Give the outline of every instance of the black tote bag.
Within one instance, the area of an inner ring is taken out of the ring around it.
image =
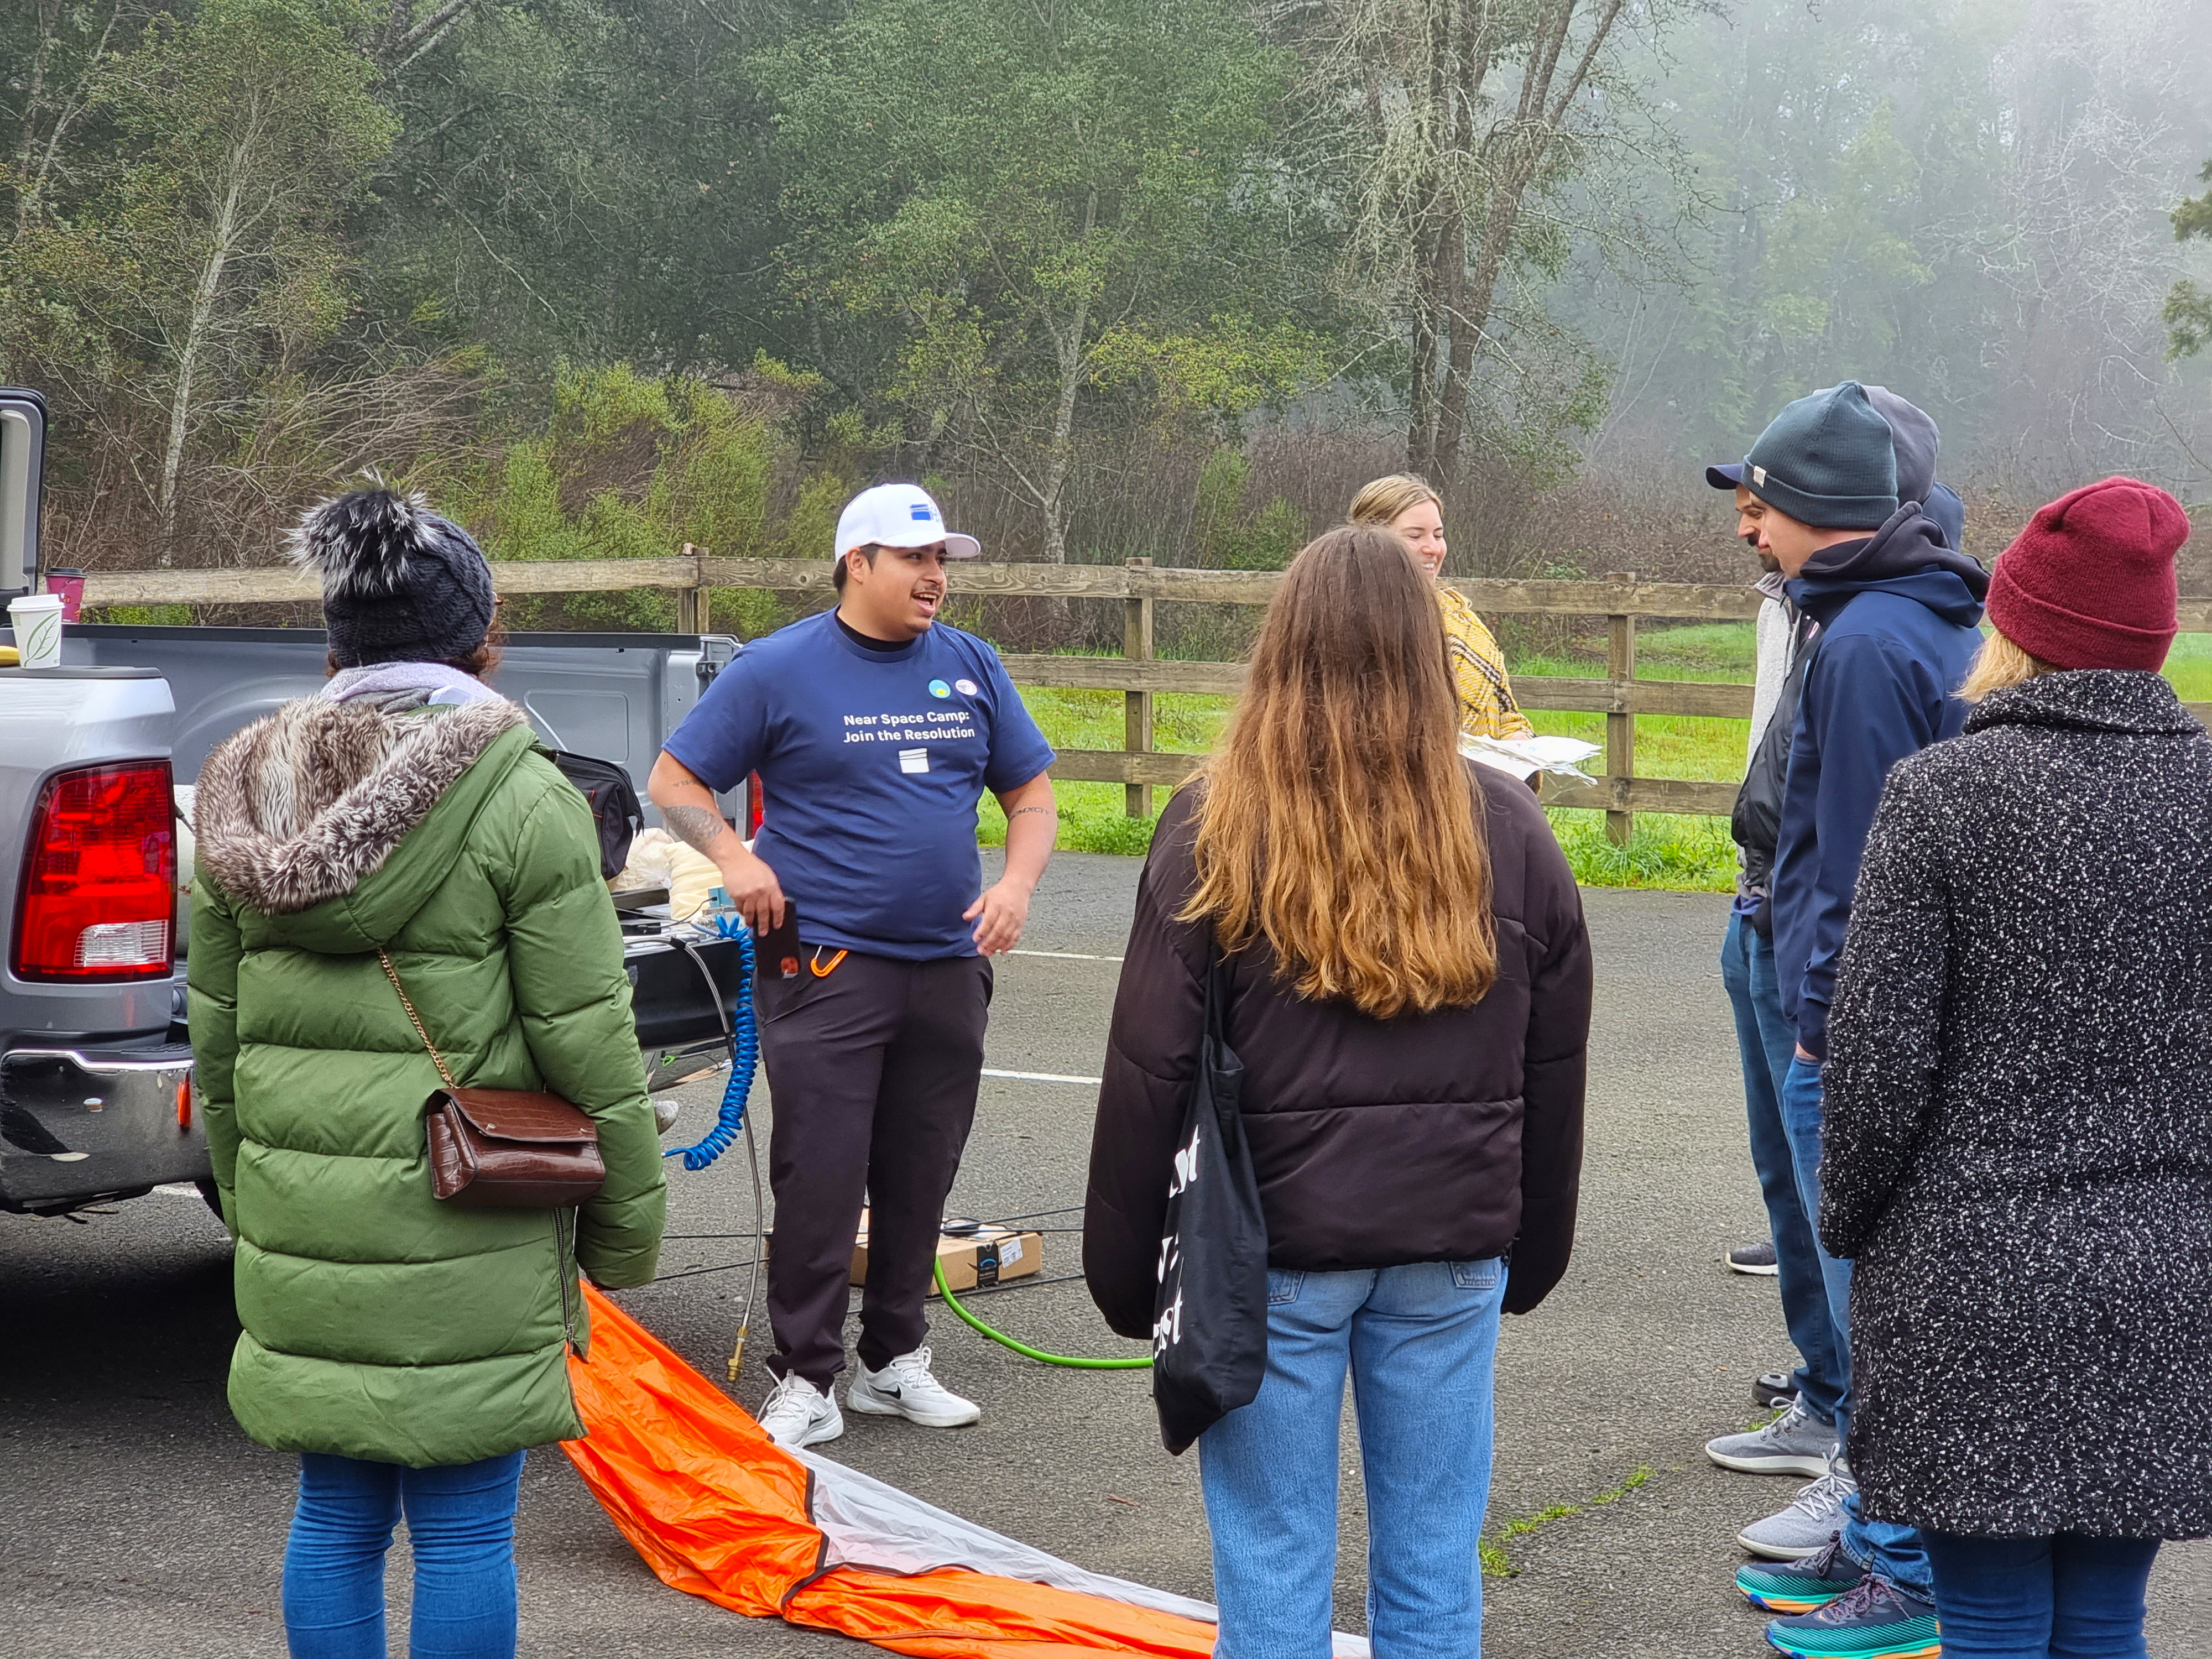
[[[1170,1183],[1160,1254],[1154,1330],[1153,1394],[1164,1446],[1178,1456],[1224,1413],[1252,1402],[1262,1382],[1267,1360],[1267,1233],[1238,1104],[1243,1067],[1226,1042],[1228,969],[1216,951],[1210,951],[1200,1063],[1189,1091]]]

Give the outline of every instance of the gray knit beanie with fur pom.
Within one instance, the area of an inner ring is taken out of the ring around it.
[[[316,505],[290,535],[293,561],[320,576],[330,648],[341,668],[399,661],[441,661],[465,655],[483,643],[491,629],[495,603],[491,573],[482,550],[463,528],[430,510],[421,493],[401,495],[379,482]]]

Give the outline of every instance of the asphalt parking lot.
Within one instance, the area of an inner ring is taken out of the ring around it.
[[[1793,1483],[1722,1473],[1702,1458],[1702,1440],[1752,1422],[1751,1377],[1785,1358],[1772,1282],[1730,1275],[1719,1257],[1763,1227],[1744,1149],[1734,1044],[1714,962],[1725,902],[1709,896],[1593,891],[1586,896],[1600,964],[1588,1158],[1577,1259],[1566,1283],[1537,1314],[1509,1322],[1500,1350],[1497,1470],[1489,1534],[1512,1570],[1489,1581],[1486,1652],[1500,1659],[1692,1659],[1765,1653],[1758,1618],[1730,1589],[1735,1528],[1787,1501]],[[276,1596],[293,1466],[239,1433],[222,1400],[233,1338],[227,1239],[196,1197],[159,1193],[73,1224],[0,1215],[0,1620],[10,1659],[239,1659],[284,1653]],[[986,1407],[981,1427],[947,1434],[848,1414],[847,1437],[823,1450],[939,1504],[1090,1567],[1205,1598],[1210,1580],[1194,1462],[1160,1450],[1141,1375],[1048,1370],[983,1340],[939,1311],[934,1341],[942,1375]],[[617,1536],[556,1450],[532,1455],[522,1506],[523,1651],[548,1659],[829,1654],[856,1644],[734,1616],[662,1587]],[[1038,896],[1024,951],[1000,965],[988,1063],[994,1072],[1096,1077],[1137,869],[1134,860],[1063,854]],[[720,1378],[742,1295],[751,1222],[744,1158],[737,1152],[702,1175],[675,1170],[663,1281],[617,1299],[709,1376]],[[1039,1212],[1053,1228],[1077,1224],[1094,1092],[1082,1084],[989,1076],[954,1208],[985,1218]],[[978,1298],[983,1316],[1040,1346],[1067,1353],[1122,1353],[1076,1281],[1078,1237],[1049,1231],[1042,1281]],[[2212,1547],[2169,1547],[2154,1584],[2153,1653],[2177,1659],[2212,1652]],[[1364,1528],[1354,1478],[1346,1491],[1338,1623],[1360,1631]],[[705,1127],[720,1085],[694,1085],[678,1135]],[[752,1405],[765,1390],[757,1340],[739,1392]]]

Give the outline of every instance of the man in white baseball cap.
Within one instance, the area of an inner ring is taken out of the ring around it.
[[[897,549],[922,548],[941,544],[946,558],[974,558],[981,554],[980,544],[974,537],[947,532],[941,512],[931,495],[917,485],[890,483],[872,487],[854,496],[840,514],[833,556],[841,568],[851,550],[871,546]],[[838,576],[836,583],[842,591],[845,578]]]
[[[762,1042],[775,1107],[770,1166],[777,1221],[768,1291],[777,1382],[758,1419],[780,1443],[798,1447],[836,1438],[844,1427],[832,1382],[843,1364],[848,1270],[864,1200],[870,1206],[868,1270],[851,1408],[941,1428],[975,1423],[981,1411],[933,1377],[925,1315],[942,1213],[975,1108],[994,957],[1017,943],[1057,832],[1048,747],[988,642],[936,620],[946,594],[945,560],[978,556],[975,538],[947,532],[938,504],[917,485],[892,483],[862,491],[841,514],[834,552],[838,605],[747,645],[668,739],[648,785],[672,830],[717,861],[732,901],[757,931],[782,924],[787,902],[797,909],[798,956],[760,963],[756,977]],[[975,818],[985,789],[999,799],[1007,821],[1004,876],[983,889]],[[765,817],[751,850],[721,816],[714,795],[759,774]]]

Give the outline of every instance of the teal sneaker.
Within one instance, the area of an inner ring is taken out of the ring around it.
[[[1779,1614],[1801,1614],[1825,1607],[1855,1589],[1866,1573],[1842,1551],[1840,1537],[1836,1535],[1823,1550],[1806,1560],[1790,1562],[1757,1561],[1744,1566],[1735,1576],[1735,1585],[1753,1606]]]
[[[1940,1659],[1941,1647],[1934,1605],[1869,1576],[1838,1597],[1811,1612],[1769,1622],[1765,1633],[1771,1646],[1794,1659]]]

